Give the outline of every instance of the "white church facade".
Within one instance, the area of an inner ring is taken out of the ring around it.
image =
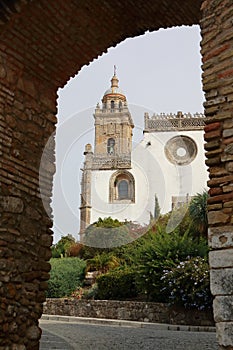
[[[162,213],[169,212],[175,206],[187,201],[194,195],[201,192],[206,188],[207,178],[207,169],[205,165],[203,129],[205,124],[205,117],[202,113],[193,115],[180,112],[176,114],[165,114],[149,116],[146,112],[144,118],[144,136],[142,141],[132,149],[133,119],[128,108],[126,97],[119,87],[115,71],[111,81],[111,87],[105,93],[102,99],[102,107],[98,104],[94,112],[95,128],[95,136],[94,149],[89,143],[85,147],[85,159],[82,171],[80,216],[80,233],[82,234],[87,226],[101,218],[110,216],[121,221],[131,221],[143,224],[148,224],[155,205],[155,195],[157,196]]]

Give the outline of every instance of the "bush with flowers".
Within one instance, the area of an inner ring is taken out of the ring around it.
[[[213,301],[209,285],[209,267],[208,263],[205,258],[199,257],[194,257],[181,262],[174,267],[163,271],[163,275],[161,279],[163,287],[162,286],[161,292],[165,294],[168,298],[171,304],[180,305],[184,306],[186,308],[195,308],[201,310],[209,308],[212,306],[212,301]]]

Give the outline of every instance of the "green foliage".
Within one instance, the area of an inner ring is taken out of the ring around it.
[[[131,242],[144,233],[143,228],[139,225],[134,224],[130,222],[126,222],[122,223],[115,219],[115,220],[110,217],[103,219],[99,218],[97,222],[89,226],[85,231],[83,238],[83,244],[92,247],[109,249],[110,248],[118,247],[127,244]],[[137,228],[140,226],[140,230]]]
[[[157,195],[155,195],[154,214],[154,220],[158,220],[158,219],[160,216],[160,207]]]
[[[190,229],[191,221],[191,217],[190,219],[188,208],[188,204],[184,203],[183,205],[178,208],[174,208],[167,216],[167,221],[166,230],[168,233],[172,233],[175,230],[181,234],[183,234],[188,230]]]
[[[157,221],[152,218],[150,227],[143,226],[130,222],[120,222],[109,217],[104,219],[99,218],[97,222],[89,226],[86,230],[84,238],[84,246],[74,241],[70,235],[64,237],[54,247],[54,252],[53,256],[78,255],[87,261],[86,271],[98,271],[99,275],[93,288],[87,291],[81,287],[77,293],[77,288],[84,277],[84,266],[81,274],[82,278],[77,278],[78,282],[69,287],[69,281],[74,281],[76,277],[70,277],[63,284],[65,268],[55,273],[51,283],[50,296],[59,296],[70,295],[75,289],[79,298],[118,299],[128,299],[137,298],[160,302],[168,302],[201,309],[211,305],[212,301],[209,289],[209,277],[207,260],[208,246],[206,237],[202,228],[207,226],[206,216],[206,209],[207,193],[194,197],[189,207],[187,204],[164,215],[158,215]],[[155,197],[155,207],[157,207]],[[61,261],[66,259],[56,259]]]
[[[98,299],[98,287],[97,283],[94,283],[91,288],[86,291],[84,291],[83,295],[83,299]]]
[[[131,270],[127,269],[121,270],[116,270],[103,275],[98,276],[97,278],[98,292],[97,297],[100,299],[125,300],[137,296],[137,289],[135,279],[135,272]]]
[[[99,218],[97,222],[93,224],[94,226],[99,227],[111,228],[115,227],[119,227],[123,225],[124,224],[120,222],[120,221],[116,219],[112,219],[113,218],[109,217],[102,219],[103,218]]]
[[[165,293],[161,293],[162,286],[161,280],[164,269],[170,269],[176,266],[179,262],[191,257],[201,256],[206,258],[208,250],[207,242],[203,240],[199,242],[188,235],[188,232],[182,235],[177,231],[171,233],[167,233],[164,228],[158,227],[158,230],[156,234],[150,233],[145,243],[140,250],[140,262],[138,268],[139,274],[138,272],[137,282],[141,292],[145,294],[149,300],[166,302],[167,297]]]
[[[75,244],[75,239],[72,235],[68,234],[67,236],[62,236],[62,238],[54,245],[52,245],[52,257],[55,258],[59,258],[67,256],[67,253],[70,247],[74,244]]]
[[[195,196],[193,198],[189,206],[189,214],[192,221],[192,224],[195,230],[198,237],[202,236],[207,237],[208,224],[207,207],[208,193],[209,192],[205,191],[203,193],[199,193]]]
[[[85,277],[86,263],[78,258],[69,258],[57,259],[53,258],[50,260],[51,266],[50,279],[48,283],[47,297],[52,298],[58,298],[68,296],[79,286],[81,285]]]
[[[88,259],[87,262],[87,271],[97,271],[100,273],[106,273],[108,270],[113,269],[119,266],[120,265],[120,261],[119,260],[115,255],[111,253],[107,253],[103,252],[103,253],[95,255],[92,259]]]
[[[163,275],[161,279],[164,286],[161,291],[167,296],[169,301],[173,304],[185,306],[183,307],[187,308],[196,308],[201,310],[203,309],[210,308],[212,304],[212,298],[209,285],[209,266],[206,260],[200,257],[196,257],[191,259],[181,262],[174,267],[169,270],[164,270]]]

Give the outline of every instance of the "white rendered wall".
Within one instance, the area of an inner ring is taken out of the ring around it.
[[[136,221],[142,223],[148,223],[150,215],[147,209],[150,196],[149,190],[149,186],[147,176],[143,169],[137,164],[133,164],[132,169],[128,171],[134,176],[135,182],[135,203],[109,203],[109,183],[111,176],[115,171],[92,171],[92,192],[91,196],[92,198],[91,223],[97,221],[100,216],[101,218],[110,216],[115,219],[116,218],[121,221],[129,220]]]
[[[207,169],[205,165],[203,131],[168,132],[145,133],[144,138],[135,148],[132,152],[132,169],[128,170],[134,176],[135,182],[135,203],[113,204],[109,202],[109,181],[111,176],[115,171],[108,170],[96,171],[92,171],[92,188],[91,199],[92,197],[91,223],[97,221],[99,217],[109,217],[116,218],[121,221],[128,220],[136,221],[142,224],[149,222],[150,216],[150,211],[153,215],[154,209],[154,196],[157,195],[162,213],[165,213],[171,210],[172,196],[179,196],[194,195],[202,192],[206,187],[208,177],[207,173]],[[167,141],[173,137],[178,135],[188,136],[195,140],[197,147],[197,154],[195,158],[189,165],[181,166],[172,164],[166,157],[164,151],[164,147]]]
[[[198,131],[172,132],[168,132],[146,133],[142,142],[136,148],[133,154],[133,158],[139,158],[139,154],[141,154],[139,161],[144,168],[148,175],[148,181],[150,185],[150,192],[155,192],[158,197],[162,214],[171,210],[172,196],[186,196],[187,194],[190,196],[203,192],[203,190],[207,188],[207,181],[208,177],[207,168],[205,165],[203,130],[196,130]],[[180,135],[190,137],[196,142],[197,148],[197,153],[195,159],[190,164],[182,166],[173,164],[168,160],[165,154],[164,148],[168,140],[176,136],[182,136]],[[164,187],[162,188],[161,183],[156,185],[154,179],[155,175],[154,172],[147,168],[148,164],[146,160],[148,157],[148,153],[154,159],[154,163],[157,162],[160,170],[155,176],[164,180]],[[137,151],[139,147],[141,151]]]

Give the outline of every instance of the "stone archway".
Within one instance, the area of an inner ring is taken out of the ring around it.
[[[0,292],[1,298],[0,321],[0,349],[38,349],[40,334],[38,323],[41,313],[48,279],[51,238],[51,222],[46,213],[41,201],[39,189],[39,167],[43,150],[48,138],[55,129],[57,89],[61,87],[85,65],[108,49],[128,37],[136,36],[145,32],[174,26],[200,24],[202,29],[203,83],[206,96],[205,113],[209,118],[205,136],[210,179],[208,184],[210,188],[209,215],[210,230],[209,239],[212,250],[210,254],[211,276],[211,288],[215,296],[214,309],[219,341],[222,349],[233,349],[233,318],[232,301],[233,295],[232,223],[233,193],[232,189],[233,171],[232,131],[233,77],[232,61],[233,51],[232,18],[233,5],[231,0],[151,0],[146,2],[142,0],[110,2],[93,0],[70,1],[34,0],[2,0],[0,6],[0,144],[1,217],[0,240]],[[49,207],[54,169],[53,150],[43,165],[42,193],[45,201]]]

